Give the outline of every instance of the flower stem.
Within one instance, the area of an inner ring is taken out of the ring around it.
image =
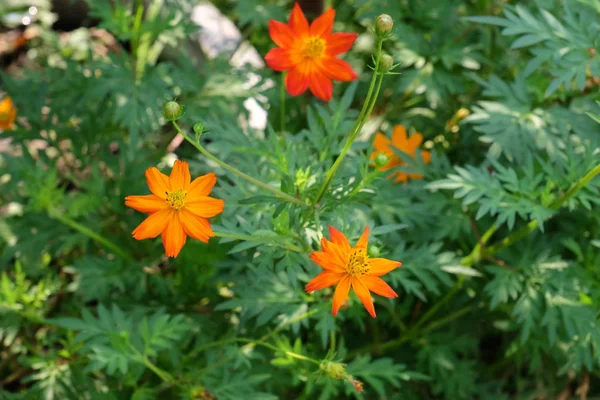
[[[84,235],[99,243],[130,262],[135,262],[132,256],[108,239],[101,235],[82,225],[53,209],[49,209],[48,214],[50,217],[57,220],[73,229],[78,231]]]
[[[262,188],[280,198],[287,201],[304,207],[309,205],[301,200],[291,196],[281,191],[242,172],[217,158],[209,152],[198,142],[196,142],[179,127],[176,121],[172,121],[173,125],[179,134],[180,134],[201,153],[206,157],[213,161],[226,170],[248,181],[253,184]]]
[[[490,246],[486,248],[482,248],[485,243],[497,229],[494,224],[482,237],[481,242],[476,245],[471,253],[461,260],[461,264],[467,266],[471,266],[475,264],[485,257],[493,256],[496,252],[509,246],[526,236],[538,226],[539,221],[534,219],[519,230]],[[550,206],[551,209],[556,210],[560,208],[597,175],[600,173],[600,165],[597,165],[576,182],[563,196],[553,202]]]
[[[286,72],[281,73],[280,96],[280,141],[283,149],[285,146],[285,130],[286,126],[285,121],[286,96],[285,91],[285,82]]]
[[[373,74],[366,99],[359,115],[338,157],[334,163],[326,173],[324,182],[320,188],[313,204],[318,204],[322,199],[333,179],[337,170],[341,164],[371,113],[373,109],[380,90],[384,74],[379,72],[379,67],[382,51],[383,40],[378,39],[377,54]]]

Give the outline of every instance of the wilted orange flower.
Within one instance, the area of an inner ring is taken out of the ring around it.
[[[145,172],[148,187],[153,194],[138,196],[128,196],[124,199],[126,205],[139,211],[150,214],[132,233],[133,237],[138,240],[154,238],[161,234],[163,244],[168,257],[176,257],[186,242],[187,235],[206,243],[214,234],[207,219],[223,212],[224,208],[224,201],[208,197],[217,180],[213,172],[197,178],[192,183],[187,162],[176,160],[169,177],[162,173],[156,167],[148,168]]]
[[[335,16],[335,9],[328,9],[309,26],[306,18],[297,2],[293,8],[288,24],[273,20],[269,20],[269,31],[272,39],[278,47],[269,51],[265,58],[267,64],[276,71],[288,71],[285,80],[285,87],[290,95],[296,96],[305,92],[307,88],[317,97],[328,102],[332,97],[333,88],[331,80],[344,81],[351,81],[357,79],[357,75],[348,63],[335,57],[349,50],[357,37],[356,33],[332,33]]]
[[[370,155],[371,160],[374,160],[378,154],[383,154],[390,159],[386,165],[378,168],[383,171],[405,164],[403,160],[398,157],[390,147],[390,145],[410,155],[414,158],[416,150],[419,148],[423,140],[422,134],[416,132],[408,138],[405,127],[401,125],[394,125],[391,142],[386,136],[381,133],[377,133],[373,144],[376,152]],[[408,178],[415,179],[422,179],[423,175],[412,173],[397,172],[390,174],[390,178],[395,178],[394,183],[403,182],[407,182]],[[421,151],[421,156],[426,164],[430,163],[432,154],[428,151]]]
[[[6,95],[0,102],[0,129],[5,130],[10,129],[13,125],[16,118],[17,110],[15,105],[10,97]]]
[[[355,246],[351,248],[347,238],[335,228],[329,227],[331,242],[322,237],[321,243],[323,251],[311,253],[310,258],[325,270],[307,284],[305,290],[309,293],[338,284],[333,295],[332,314],[337,315],[340,307],[346,301],[351,287],[372,317],[377,317],[369,290],[386,298],[395,298],[399,296],[379,277],[402,265],[401,263],[382,258],[368,258],[367,251],[369,228],[366,228]]]

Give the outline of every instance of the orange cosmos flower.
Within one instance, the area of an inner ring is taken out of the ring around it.
[[[332,314],[337,315],[340,307],[346,301],[351,287],[372,317],[376,317],[375,311],[370,291],[387,298],[394,298],[398,297],[397,293],[379,277],[401,266],[401,263],[382,258],[368,258],[367,251],[369,228],[365,228],[364,232],[355,246],[351,248],[347,238],[336,229],[329,226],[331,241],[321,238],[322,252],[314,252],[310,255],[311,259],[325,270],[308,283],[304,289],[309,293],[338,284],[333,295]]]
[[[297,2],[293,8],[288,24],[273,20],[269,20],[269,31],[272,39],[278,47],[269,51],[265,58],[266,63],[276,71],[288,71],[285,80],[285,87],[290,95],[296,96],[305,92],[307,88],[317,97],[325,101],[330,101],[333,89],[331,80],[344,81],[351,81],[359,78],[349,64],[336,56],[349,50],[357,37],[356,33],[332,33],[333,24],[335,16],[335,10],[329,9],[309,25],[306,18]]]
[[[191,181],[189,169],[187,162],[176,160],[169,177],[160,172],[157,168],[153,167],[145,171],[148,187],[153,194],[138,196],[126,196],[125,205],[142,212],[151,214],[132,232],[133,237],[138,240],[154,238],[161,234],[163,244],[168,257],[176,257],[186,242],[187,235],[206,243],[214,234],[207,219],[223,212],[224,208],[224,201],[208,197],[217,180],[215,173],[210,173]]]
[[[410,155],[414,158],[416,150],[419,148],[423,140],[422,134],[416,132],[408,138],[405,127],[401,125],[394,126],[391,141],[381,133],[377,133],[373,145],[377,151],[370,156],[370,160],[374,160],[378,154],[383,154],[389,158],[388,164],[378,168],[383,171],[405,164],[403,160],[398,157],[390,147],[390,143],[394,147]],[[392,173],[389,177],[391,178],[395,177],[394,183],[402,182],[406,183],[408,178],[415,179],[422,179],[423,175],[412,173],[397,172]],[[421,151],[421,156],[426,164],[430,163],[432,154],[428,151]]]
[[[6,95],[0,102],[0,129],[6,130],[11,128],[16,118],[17,110],[15,105],[10,97]]]

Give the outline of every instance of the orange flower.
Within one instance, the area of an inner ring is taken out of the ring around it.
[[[378,154],[383,154],[390,158],[387,164],[378,169],[384,171],[405,164],[403,160],[398,157],[390,147],[390,143],[394,147],[410,155],[414,158],[416,152],[423,140],[423,136],[419,133],[415,133],[408,138],[406,130],[403,125],[396,125],[393,129],[393,133],[391,141],[386,136],[381,133],[377,133],[373,144],[375,148],[376,152],[370,155],[370,159],[374,160]],[[408,178],[415,179],[422,179],[423,175],[412,173],[406,173],[397,171],[389,175],[390,178],[395,177],[394,183],[403,182],[407,182]],[[432,154],[428,151],[421,151],[421,156],[426,164],[430,163]]]
[[[16,118],[17,110],[15,105],[10,97],[6,95],[0,102],[0,129],[6,130],[11,128]]]
[[[333,89],[331,80],[344,81],[351,81],[357,79],[357,75],[348,63],[335,57],[349,50],[357,37],[356,33],[332,33],[335,10],[329,9],[309,25],[298,3],[295,3],[288,24],[273,20],[269,20],[269,31],[272,39],[278,47],[269,51],[265,58],[266,63],[276,71],[288,71],[285,80],[285,87],[290,95],[296,96],[305,92],[307,88],[317,97],[325,101],[330,101]]]
[[[133,237],[138,240],[154,238],[161,234],[163,244],[168,257],[176,257],[185,244],[187,235],[206,243],[214,234],[207,219],[223,212],[224,208],[224,201],[208,197],[217,180],[213,172],[197,178],[192,183],[187,162],[176,160],[169,178],[154,167],[147,169],[145,173],[148,186],[153,194],[140,196],[126,196],[125,205],[142,212],[151,214],[132,232]]]
[[[340,307],[346,301],[351,286],[371,316],[375,319],[376,315],[370,292],[371,291],[383,297],[392,298],[398,297],[394,290],[382,280],[381,276],[401,266],[401,263],[382,258],[369,258],[366,253],[367,251],[369,228],[365,229],[357,244],[352,248],[344,235],[336,229],[329,226],[330,236],[332,241],[322,238],[321,243],[323,251],[311,253],[310,258],[325,270],[307,284],[305,290],[309,293],[338,284],[333,295],[332,314],[337,315]]]

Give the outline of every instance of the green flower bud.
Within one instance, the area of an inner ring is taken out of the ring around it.
[[[393,20],[391,16],[387,14],[380,14],[375,20],[375,31],[377,35],[383,38],[388,38],[391,33],[393,29],[394,24]]]
[[[348,375],[346,372],[344,364],[328,361],[322,361],[320,365],[320,369],[327,375],[335,379],[346,379]]]
[[[167,121],[175,121],[181,117],[182,113],[182,108],[177,102],[173,101],[168,101],[170,102],[165,103],[163,107],[163,115]]]
[[[390,159],[387,155],[383,153],[378,153],[374,160],[375,164],[375,166],[379,168],[382,167],[386,166],[389,163]]]
[[[200,122],[198,122],[194,124],[193,127],[194,132],[198,135],[202,135],[204,132],[204,127],[202,123]]]
[[[380,60],[379,68],[379,72],[384,73],[388,72],[393,66],[394,62],[393,57],[387,54],[382,54]]]

